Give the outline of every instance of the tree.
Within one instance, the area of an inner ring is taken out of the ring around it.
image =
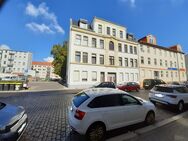
[[[66,75],[66,71],[67,55],[67,42],[63,42],[65,43],[62,46],[61,44],[53,45],[51,52],[51,56],[52,54],[54,59],[52,63],[54,66],[54,73],[60,76],[64,79],[65,79]]]

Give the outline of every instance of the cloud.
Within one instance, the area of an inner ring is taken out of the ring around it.
[[[10,50],[10,47],[8,45],[4,44],[2,44],[1,46],[0,44],[0,49]]]
[[[42,59],[47,62],[53,62],[54,58],[52,57],[49,57]]]
[[[128,5],[132,8],[135,8],[136,6],[136,0],[119,0],[120,2],[130,4]]]
[[[26,27],[33,31],[38,32],[51,34],[56,33],[52,30],[51,29],[51,28],[45,24],[44,23],[42,24],[38,24],[34,22],[26,24]]]
[[[46,3],[42,2],[44,3],[39,4],[39,6],[38,7],[29,2],[26,7],[25,11],[27,15],[32,17],[45,19],[49,21],[51,23],[47,26],[55,33],[56,32],[63,34],[65,33],[64,29],[59,25],[56,15],[52,12],[49,11],[49,7],[47,7]]]

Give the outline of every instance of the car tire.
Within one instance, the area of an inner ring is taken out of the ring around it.
[[[177,109],[179,113],[182,113],[184,110],[184,102],[182,101],[180,101],[177,106]]]
[[[106,130],[104,126],[105,125],[100,124],[96,123],[98,124],[94,124],[90,126],[86,134],[87,140],[90,141],[104,141],[105,139]]]
[[[145,123],[148,125],[150,125],[154,123],[155,121],[155,113],[153,111],[149,111],[151,112],[148,112],[145,119]]]

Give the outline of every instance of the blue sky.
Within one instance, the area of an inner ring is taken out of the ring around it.
[[[52,45],[63,42],[68,39],[69,27],[69,22],[70,18],[76,19],[83,18],[91,21],[94,16],[100,17],[125,26],[128,30],[128,32],[133,33],[136,37],[138,39],[148,34],[156,35],[158,44],[164,46],[171,46],[177,44],[181,44],[183,48],[184,52],[188,53],[188,19],[187,15],[188,11],[188,0],[43,0],[9,0],[0,11],[0,46],[9,46],[11,49],[16,50],[29,51],[33,53],[33,60],[38,61],[42,61],[50,56],[50,52]]]

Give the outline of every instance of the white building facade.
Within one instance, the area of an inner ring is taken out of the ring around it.
[[[174,81],[178,82],[182,82],[187,80],[186,72],[185,57],[184,53],[183,53],[180,45],[176,45],[168,48],[160,46],[157,45],[156,39],[153,35],[149,35],[139,40],[140,45],[139,46],[139,58],[140,62],[139,66],[140,72],[140,81],[141,85],[143,81],[145,79],[155,79],[153,78],[161,79],[168,83],[168,82],[172,82]]]
[[[44,80],[47,79],[60,79],[60,77],[54,73],[54,68],[51,62],[32,62],[32,70],[36,72],[34,74],[33,71],[30,75],[33,77],[37,77]]]
[[[3,49],[0,49],[0,73],[14,73],[23,74],[27,72],[27,71],[31,69],[32,63],[32,53],[28,52],[18,51]]]
[[[187,80],[188,82],[188,54],[186,54],[185,57],[186,70]]]
[[[68,47],[67,70],[67,83],[68,87],[89,87],[97,83],[105,81],[111,81],[117,83],[117,84],[129,81],[134,81],[139,82],[138,55],[138,43],[133,36],[127,33],[127,29],[123,26],[115,24],[111,22],[95,17],[90,25],[86,20],[82,20],[76,21],[70,20],[69,46]]]

